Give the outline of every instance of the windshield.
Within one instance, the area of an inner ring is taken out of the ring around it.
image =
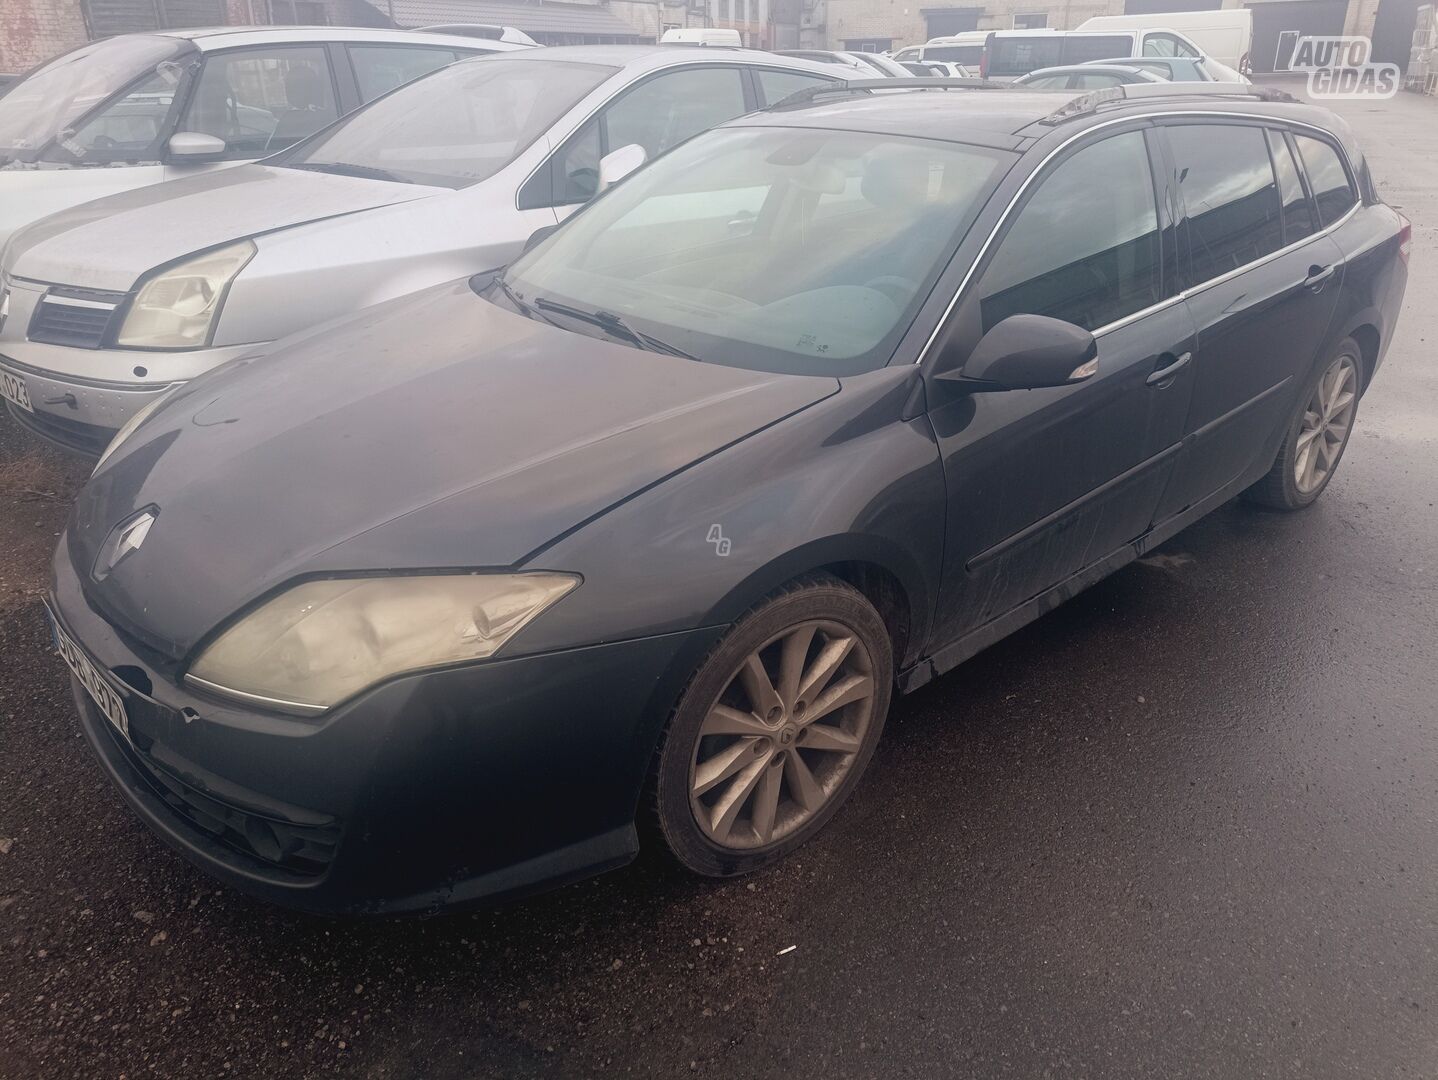
[[[488,178],[507,165],[569,109],[618,69],[606,66],[529,59],[513,60],[498,57],[459,63],[407,85],[379,99],[310,140],[269,160],[269,164],[370,176],[406,182],[460,188]]]
[[[36,153],[94,108],[141,77],[155,74],[162,65],[196,50],[189,41],[164,37],[136,35],[110,39],[70,52],[41,67],[0,96],[0,157],[35,158]]]
[[[593,333],[622,324],[696,359],[765,370],[834,375],[852,374],[885,365],[958,240],[966,231],[1011,156],[996,151],[941,141],[832,130],[745,127],[713,131],[682,145],[612,190],[512,266],[501,282],[513,304],[571,330]],[[555,304],[602,317],[587,323],[556,310]]]

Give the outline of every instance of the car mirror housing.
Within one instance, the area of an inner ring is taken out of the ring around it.
[[[187,162],[198,163],[215,159],[226,152],[228,146],[224,140],[208,134],[187,131],[175,133],[168,141],[168,150],[170,158],[178,163]]]
[[[1008,317],[991,328],[977,344],[962,365],[939,371],[935,377],[973,392],[991,392],[1064,386],[1086,380],[1098,372],[1097,342],[1090,332],[1070,322],[1034,314],[1016,314]]]
[[[617,149],[604,156],[599,162],[599,192],[604,190],[623,179],[643,165],[647,159],[647,153],[643,147],[636,143],[631,143]]]

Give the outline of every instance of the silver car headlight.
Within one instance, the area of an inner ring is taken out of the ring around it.
[[[91,476],[95,475],[107,460],[133,432],[184,384],[178,384],[157,395],[144,405],[119,428],[100,456],[92,470]]]
[[[219,635],[190,669],[185,679],[218,693],[301,715],[319,714],[366,688],[397,674],[492,656],[526,624],[577,586],[581,579],[569,574],[539,572],[508,574],[445,574],[317,580],[300,583],[265,603]]]
[[[203,254],[163,270],[147,280],[132,303],[117,337],[117,344],[122,347],[161,349],[189,349],[206,345],[230,284],[257,252],[256,246],[248,239]]]

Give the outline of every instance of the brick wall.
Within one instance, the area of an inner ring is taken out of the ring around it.
[[[22,72],[60,53],[84,44],[88,39],[79,0],[0,0],[0,71],[15,73]]]

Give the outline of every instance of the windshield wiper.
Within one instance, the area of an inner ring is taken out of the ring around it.
[[[315,162],[301,162],[299,163],[287,163],[285,167],[301,170],[373,179],[392,182],[410,184],[414,181],[389,171],[380,168],[340,162],[321,163]]]
[[[616,313],[601,309],[590,311],[540,297],[535,297],[532,302],[534,307],[544,311],[549,311],[594,325],[612,336],[625,338],[641,349],[665,353],[692,360],[699,358],[650,334],[635,329]]]

